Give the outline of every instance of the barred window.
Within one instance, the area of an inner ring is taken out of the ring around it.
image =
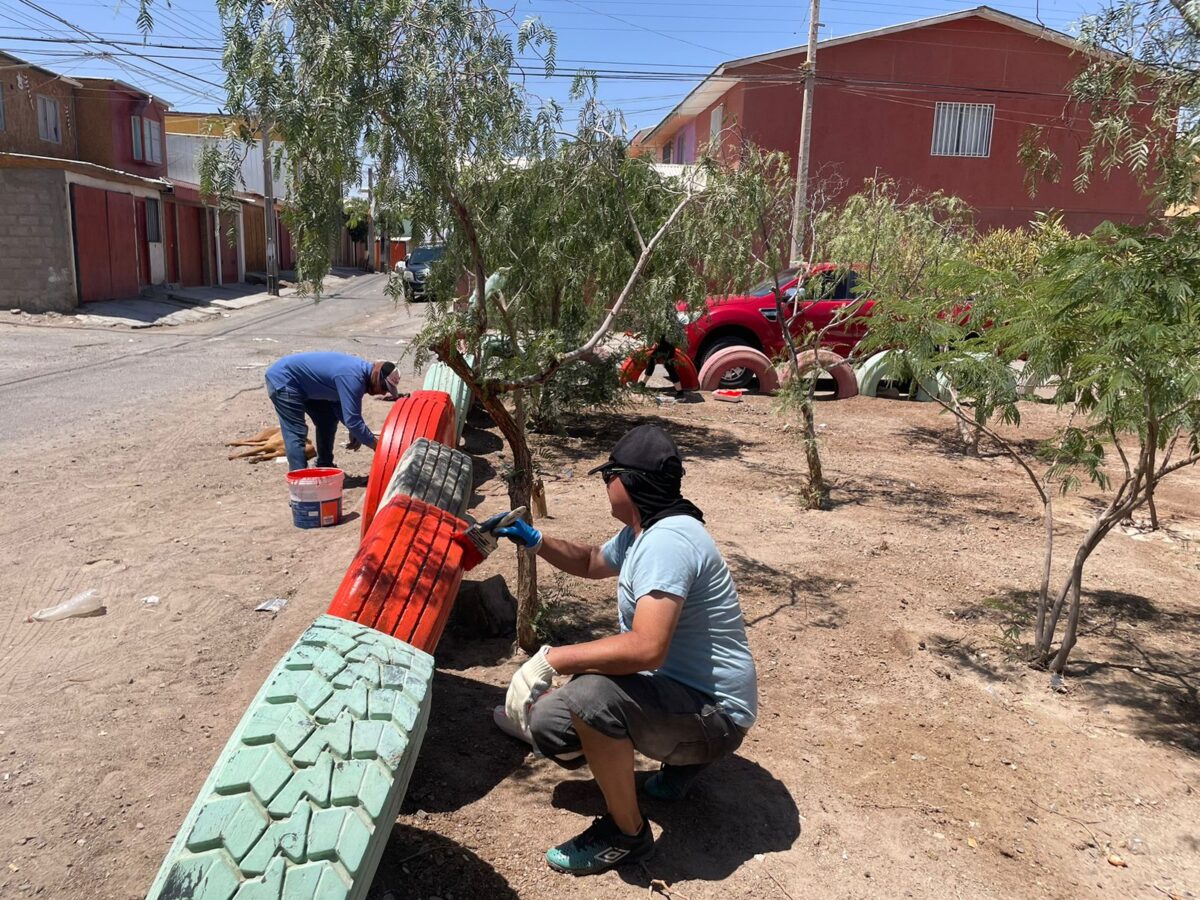
[[[992,104],[939,102],[935,105],[931,156],[989,157],[995,106]]]

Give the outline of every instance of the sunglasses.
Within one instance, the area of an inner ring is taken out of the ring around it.
[[[602,476],[605,486],[609,485],[612,481],[615,478],[622,473],[630,471],[630,469],[619,467],[612,468],[602,471]]]

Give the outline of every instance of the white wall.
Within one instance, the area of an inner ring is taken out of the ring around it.
[[[166,137],[167,143],[167,161],[168,177],[196,186],[200,184],[199,162],[202,149],[208,142],[226,147],[236,146],[238,155],[242,157],[240,190],[260,195],[264,193],[262,141],[247,145],[225,139],[196,135],[167,133]],[[282,170],[274,179],[274,195],[278,200],[286,199],[286,188]]]

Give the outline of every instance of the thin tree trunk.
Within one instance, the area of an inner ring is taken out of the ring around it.
[[[806,499],[809,509],[823,509],[827,506],[829,495],[823,476],[823,470],[818,447],[814,416],[810,398],[802,402],[800,407],[803,430],[806,461],[809,475],[809,481]]]
[[[1049,602],[1049,589],[1052,572],[1052,568],[1054,537],[1054,524],[1052,500],[1047,491],[1043,505],[1044,533],[1044,552],[1042,578],[1040,583],[1035,630],[1035,648],[1039,648],[1043,645],[1045,623]]]

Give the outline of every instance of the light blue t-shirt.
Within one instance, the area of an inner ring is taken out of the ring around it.
[[[682,515],[665,518],[636,536],[630,526],[625,528],[603,546],[602,553],[609,565],[618,570],[618,614],[621,633],[631,630],[637,601],[655,590],[685,598],[665,662],[654,674],[665,675],[713,697],[739,726],[749,728],[757,715],[757,680],[738,596],[730,571],[702,523],[691,516]]]

